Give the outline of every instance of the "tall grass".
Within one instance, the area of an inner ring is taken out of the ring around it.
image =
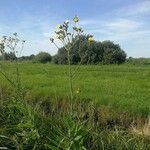
[[[1,149],[31,149],[70,150],[94,150],[98,149],[113,150],[119,149],[120,150],[145,150],[150,149],[150,139],[148,135],[134,133],[132,127],[139,125],[143,126],[147,120],[146,116],[148,115],[149,109],[145,109],[146,107],[139,105],[140,108],[132,109],[137,105],[133,102],[134,107],[129,107],[129,101],[122,103],[117,95],[115,99],[110,99],[114,102],[109,103],[102,101],[91,99],[94,94],[98,94],[93,90],[99,90],[100,87],[106,87],[110,90],[116,86],[120,96],[125,99],[124,94],[129,98],[127,95],[134,96],[134,87],[132,92],[127,90],[132,85],[128,82],[126,83],[127,88],[122,88],[123,92],[119,91],[120,86],[119,81],[128,80],[133,83],[135,80],[141,83],[137,79],[143,76],[147,76],[149,72],[146,67],[141,67],[135,68],[123,66],[89,66],[85,70],[85,66],[82,66],[79,76],[79,80],[78,84],[84,82],[84,89],[81,88],[81,93],[77,94],[74,100],[71,104],[67,99],[67,89],[65,89],[65,84],[66,78],[64,71],[66,66],[44,65],[45,70],[41,69],[44,66],[40,64],[27,64],[23,63],[21,70],[21,75],[23,80],[23,84],[28,90],[25,92],[23,101],[16,101],[16,95],[6,82],[8,80],[0,80],[4,82],[1,87],[0,120],[0,145]],[[15,65],[11,63],[6,63],[7,69],[7,73],[12,75],[15,67]],[[92,95],[83,95],[82,90],[90,88],[93,93],[89,93]],[[128,111],[133,109],[140,112],[141,116]],[[126,107],[126,108],[116,111],[114,108],[118,106],[121,108]],[[51,87],[46,91],[40,88],[47,86]],[[33,87],[38,84],[35,93],[32,90]],[[55,90],[49,94],[50,89],[54,86]],[[99,88],[97,85],[99,81],[101,83]],[[116,105],[114,100],[115,100],[120,104]],[[105,78],[110,85],[106,84]],[[64,84],[60,89],[57,87]],[[109,93],[112,94],[111,98],[113,98],[114,93]],[[90,85],[93,80],[93,86]],[[101,90],[101,92],[106,92],[105,90]],[[127,93],[123,93],[125,89]],[[140,87],[136,86],[137,90]],[[147,85],[148,81],[144,83]],[[40,91],[45,93],[38,93]],[[42,97],[46,94],[46,97]],[[58,94],[56,89],[58,89]],[[142,97],[141,93],[140,97]]]
[[[89,99],[96,102],[98,105],[102,105],[109,106],[117,110],[121,111],[125,111],[130,113],[134,113],[136,115],[148,116],[150,109],[150,103],[149,99],[150,95],[149,89],[150,85],[150,75],[149,77],[150,72],[148,66],[128,66],[124,65],[118,66],[119,65],[101,66],[92,66],[80,66],[79,71],[74,80],[74,88],[75,98],[82,98]],[[22,81],[22,85],[26,90],[25,98],[34,101],[40,101],[47,98],[54,99],[57,97],[65,99],[68,99],[69,95],[67,84],[68,80],[66,76],[66,72],[67,66],[63,65],[39,64],[26,63],[22,63],[20,69]],[[15,70],[15,64],[11,63],[12,62],[7,62],[6,67],[6,71],[9,75],[13,76],[15,73],[14,68]],[[0,85],[2,86],[9,87],[9,83],[0,76]],[[77,92],[79,88],[80,92],[78,94]]]
[[[43,149],[60,150],[58,149],[67,150],[85,150],[108,149],[131,150],[146,150],[150,148],[150,138],[143,135],[136,135],[130,131],[130,126],[132,122],[132,117],[124,114],[124,118],[122,114],[122,116],[122,120],[116,117],[112,117],[115,112],[108,113],[108,108],[97,107],[93,102],[85,103],[85,100],[79,101],[74,101],[73,106],[73,115],[69,114],[72,113],[71,106],[66,100],[52,101],[47,100],[40,103],[33,103],[31,102],[26,105],[19,103],[14,102],[13,99],[8,99],[10,100],[3,101],[3,105],[0,106],[0,146],[6,149],[38,149]],[[121,114],[118,114],[119,117]]]

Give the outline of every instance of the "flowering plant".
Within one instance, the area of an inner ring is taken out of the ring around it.
[[[17,46],[18,46],[18,48],[21,43],[21,48],[20,53],[20,55],[22,51],[24,46],[25,40],[23,40],[19,39],[18,35],[19,34],[15,33],[11,36],[3,36],[0,41],[0,55],[2,55],[2,59],[3,61],[1,61],[0,66],[0,72],[9,82],[10,83],[15,87],[17,95],[16,98],[17,100],[21,100],[23,97],[22,93],[22,89],[21,85],[20,76],[18,60],[17,56],[18,52],[17,50]],[[10,51],[10,52],[14,54],[15,58],[16,66],[15,64],[16,72],[16,77],[14,81],[13,78],[8,76],[9,75],[5,72],[4,65],[3,67],[4,63],[3,63],[5,60],[5,51],[7,47]]]
[[[57,25],[55,33],[55,38],[50,38],[51,43],[53,43],[59,50],[59,47],[55,41],[56,39],[60,41],[62,44],[66,51],[68,64],[68,72],[70,92],[70,96],[71,100],[74,98],[73,87],[73,82],[72,84],[73,78],[75,74],[72,70],[71,63],[71,50],[75,44],[77,40],[79,40],[80,37],[83,33],[83,29],[79,26],[78,25],[79,20],[78,16],[75,16],[73,19],[73,24],[72,29],[69,28],[71,28],[68,20],[64,21],[64,23],[59,25]],[[92,36],[89,36],[88,41],[90,43],[94,41]],[[76,68],[75,70],[77,70]]]

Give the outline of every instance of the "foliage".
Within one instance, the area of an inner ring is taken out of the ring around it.
[[[149,113],[150,107],[150,100],[149,102],[150,93],[148,89],[150,81],[150,75],[149,77],[150,72],[149,65],[130,65],[124,64],[122,65],[81,65],[77,74],[77,77],[73,79],[74,83],[74,93],[75,98],[86,98],[91,100],[97,102],[97,105],[111,106],[113,109],[118,110],[125,111],[135,114],[133,115],[145,116]],[[22,86],[27,89],[26,99],[29,99],[31,101],[37,101],[39,102],[44,100],[42,99],[50,99],[50,101],[57,96],[61,99],[68,99],[70,90],[68,91],[69,86],[67,82],[68,78],[66,75],[66,71],[68,67],[67,65],[60,65],[35,63],[35,64],[28,62],[20,62],[21,69],[20,67],[21,72]],[[5,70],[11,79],[15,79],[15,62],[7,62],[5,65]],[[8,88],[10,86],[7,81],[4,80],[3,76],[0,75],[0,87]],[[9,95],[12,95],[9,93],[13,93],[14,90],[8,89]],[[73,65],[72,68],[74,72],[77,67]]]
[[[20,61],[30,61],[35,59],[35,55],[33,54],[29,55],[31,56],[22,56],[18,58]]]
[[[71,50],[70,54],[71,60],[71,64],[80,64],[78,63],[85,64],[96,64],[100,63],[107,64],[119,64],[124,63],[126,59],[126,55],[124,51],[122,50],[118,44],[114,44],[113,42],[109,41],[105,41],[101,42],[97,41],[93,41],[90,45],[87,39],[89,39],[90,35],[80,35],[77,39],[75,38],[76,43],[75,41],[74,45]],[[53,60],[55,64],[67,64],[67,57],[64,46],[61,48],[60,48],[57,55],[56,54]]]
[[[0,56],[2,56],[4,52],[5,46],[3,41],[1,41],[0,44]]]
[[[70,100],[72,101],[74,97],[73,86],[73,75],[75,76],[75,71],[73,74],[72,68],[72,55],[71,51],[74,46],[74,45],[76,42],[80,37],[80,36],[83,32],[82,28],[78,26],[77,25],[78,21],[79,23],[79,19],[76,15],[73,19],[73,25],[71,28],[71,24],[70,26],[69,21],[64,21],[64,23],[60,25],[58,25],[56,30],[55,33],[56,39],[53,39],[55,38],[50,38],[51,43],[54,44],[59,50],[59,46],[58,46],[55,41],[58,40],[62,43],[63,47],[62,49],[63,53],[61,54],[65,57],[64,58],[56,60],[59,57],[55,56],[54,58],[54,62],[59,63],[60,61],[66,63],[64,64],[68,64],[68,75],[67,73],[69,86],[70,94]],[[90,45],[93,41],[93,37],[91,36],[90,36],[89,37],[87,40],[89,43]]]
[[[126,61],[127,64],[132,65],[150,65],[150,58],[135,58],[129,57]]]
[[[51,58],[52,59],[50,54],[46,52],[42,52],[38,53],[34,58],[33,56],[33,61],[43,63],[51,62]]]
[[[114,44],[113,42],[109,41],[105,41],[103,42],[102,43],[102,47],[104,48],[103,61],[105,64],[120,64],[125,62],[126,60],[126,53],[122,50],[118,44]]]
[[[148,136],[143,134],[139,135],[132,131],[131,125],[135,126],[140,122],[140,125],[144,125],[147,120],[149,109],[142,112],[146,117],[138,118],[126,112],[122,113],[115,112],[109,107],[100,106],[97,102],[91,101],[89,97],[80,97],[82,90],[84,90],[87,83],[92,83],[88,77],[89,73],[85,72],[83,83],[83,88],[78,88],[75,96],[72,86],[72,81],[75,80],[74,76],[77,69],[79,75],[83,73],[81,69],[71,65],[73,61],[79,59],[80,63],[85,62],[95,63],[95,59],[109,58],[109,63],[115,60],[116,64],[123,60],[120,57],[119,46],[115,45],[115,53],[113,56],[114,51],[113,46],[109,47],[102,43],[108,51],[108,53],[98,56],[92,53],[91,49],[96,51],[96,43],[90,35],[82,46],[85,51],[80,51],[80,43],[79,46],[79,50],[78,57],[72,55],[71,51],[74,45],[78,40],[76,40],[77,36],[73,37],[68,31],[68,22],[64,22],[64,24],[59,26],[59,31],[56,32],[57,38],[63,42],[69,41],[64,46],[67,53],[67,60],[69,67],[68,66],[70,93],[72,102],[68,101],[66,97],[64,99],[57,96],[55,89],[55,98],[51,99],[38,95],[33,102],[32,96],[36,94],[30,93],[35,84],[37,89],[34,91],[38,92],[42,87],[46,87],[46,84],[54,86],[54,85],[59,89],[60,85],[66,85],[66,76],[63,78],[65,68],[57,66],[57,72],[52,71],[56,66],[49,65],[35,64],[25,63],[30,67],[20,68],[26,72],[21,72],[22,78],[24,78],[23,83],[21,82],[19,66],[16,48],[20,40],[15,32],[14,36],[4,37],[0,49],[2,56],[5,54],[5,47],[7,46],[16,57],[14,63],[2,61],[0,73],[5,80],[6,85],[8,83],[12,85],[11,90],[9,89],[9,94],[3,89],[4,85],[0,87],[0,149],[7,149],[26,150],[30,149],[35,150],[47,149],[54,150],[94,150],[98,149],[134,150],[141,149],[143,150],[150,149],[150,140]],[[51,58],[50,55],[40,53],[35,57],[44,63]],[[96,86],[88,86],[95,91],[98,82],[98,74],[95,74],[96,70],[91,66],[87,69],[94,71],[95,82]],[[32,85],[28,91],[23,90],[23,85],[26,82],[31,83]],[[108,95],[111,99],[110,93],[107,88],[108,88],[108,79],[103,83],[108,93],[103,95]],[[77,34],[83,31],[80,27],[74,26],[73,29]],[[118,79],[122,68],[119,68],[118,73],[112,77],[116,77],[122,88],[121,82]],[[114,71],[115,67],[110,69],[104,68],[110,77],[110,71]],[[73,20],[75,24],[80,20],[76,15]],[[123,72],[124,77],[127,70],[130,71],[130,68],[126,68]],[[123,91],[125,97],[133,95],[127,95],[127,90]],[[107,78],[101,75],[105,72],[100,72],[100,77]],[[117,95],[119,88],[115,94],[120,98],[121,94]],[[35,77],[31,80],[29,80],[32,74]],[[121,103],[121,101],[116,104],[117,108]],[[53,44],[55,44],[54,39],[50,39]],[[63,84],[59,84],[56,86],[58,80]],[[76,84],[79,86],[79,81],[76,79]],[[37,84],[41,79],[42,85]],[[51,84],[49,84],[49,79],[52,79]],[[42,70],[42,78],[39,77]],[[22,48],[25,41],[22,41]],[[3,57],[1,58],[4,60],[7,58]],[[117,85],[115,81],[114,88]],[[102,69],[102,65],[98,70]],[[43,67],[51,67],[48,69]],[[26,79],[24,75],[28,75]],[[49,78],[51,74],[53,78]],[[52,91],[48,89],[48,93]],[[144,124],[141,123],[144,119]],[[101,97],[102,99],[102,94],[100,92]],[[88,54],[91,57],[87,57]],[[47,74],[43,74],[44,71]],[[87,77],[88,81],[85,80]],[[139,102],[136,106],[140,104]]]
[[[19,65],[17,55],[21,54],[22,51],[24,46],[25,40],[22,40],[19,38],[17,33],[15,33],[11,36],[3,36],[0,42],[2,46],[0,48],[1,51],[0,51],[2,55],[2,60],[3,60],[0,64],[0,73],[14,88],[15,86],[16,97],[15,97],[17,101],[22,101],[23,99],[23,89],[21,83],[20,76]],[[10,60],[8,59],[15,60],[15,78],[14,80],[11,75],[11,78],[7,72],[6,73],[5,66],[5,60]],[[20,53],[18,53],[17,48],[20,45],[21,46]],[[6,53],[6,48],[7,48],[11,51],[8,53]]]
[[[15,149],[19,150],[34,149],[38,150],[42,149],[59,150],[94,150],[103,149],[108,150],[112,149],[119,150],[136,150],[140,149],[145,150],[149,149],[150,147],[149,143],[150,141],[149,137],[138,135],[131,133],[130,128],[130,124],[132,120],[129,116],[119,122],[115,118],[114,114],[106,112],[106,110],[101,108],[99,109],[93,104],[89,102],[81,101],[74,101],[73,106],[73,112],[70,112],[70,105],[66,100],[60,101],[43,101],[40,103],[32,103],[32,102],[24,104],[20,103],[15,103],[10,99],[5,100],[1,99],[0,112],[0,147],[3,149]],[[110,115],[114,117],[106,118],[106,121],[101,120],[104,119],[102,114],[105,110],[105,117]],[[118,115],[119,118],[124,115]],[[73,115],[70,114],[73,113]]]
[[[0,60],[4,59],[7,60],[12,60],[12,61],[18,58],[16,56],[13,52],[7,52],[9,53],[5,52],[3,55],[3,58],[1,55]]]

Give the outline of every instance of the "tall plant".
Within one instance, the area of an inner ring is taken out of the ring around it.
[[[17,54],[18,56],[20,55],[22,51],[24,46],[25,40],[22,40],[19,38],[17,33],[15,33],[11,36],[3,36],[0,41],[0,53],[2,56],[2,60],[0,64],[0,71],[1,75],[5,77],[5,79],[14,86],[17,94],[16,93],[16,98],[17,100],[21,100],[23,97],[21,82],[20,77],[19,66]],[[12,77],[9,77],[9,76],[5,70],[4,64],[5,60],[5,52],[8,47],[9,51],[13,53],[16,58],[15,57],[15,61],[16,77],[14,81]],[[16,50],[19,49],[19,51]],[[20,46],[20,50],[19,48]]]
[[[79,40],[79,39],[83,33],[83,29],[79,26],[78,25],[79,20],[78,16],[75,16],[73,19],[73,26],[70,25],[68,20],[66,21],[64,21],[64,23],[57,26],[57,28],[55,32],[55,38],[50,38],[51,43],[53,43],[59,50],[59,47],[55,40],[57,39],[58,40],[61,42],[66,51],[68,64],[68,77],[70,93],[70,98],[72,101],[74,97],[73,84],[73,78],[75,75],[75,73],[72,68],[71,59],[71,51],[77,40]],[[91,35],[88,39],[89,43],[93,42],[93,38]],[[76,68],[75,70],[77,70]]]

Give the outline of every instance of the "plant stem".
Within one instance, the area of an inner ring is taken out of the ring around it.
[[[69,80],[70,94],[70,98],[72,102],[73,99],[73,89],[72,76],[72,69],[71,64],[70,53],[70,49],[67,50],[68,58],[67,56],[68,60],[68,64],[69,74]]]

